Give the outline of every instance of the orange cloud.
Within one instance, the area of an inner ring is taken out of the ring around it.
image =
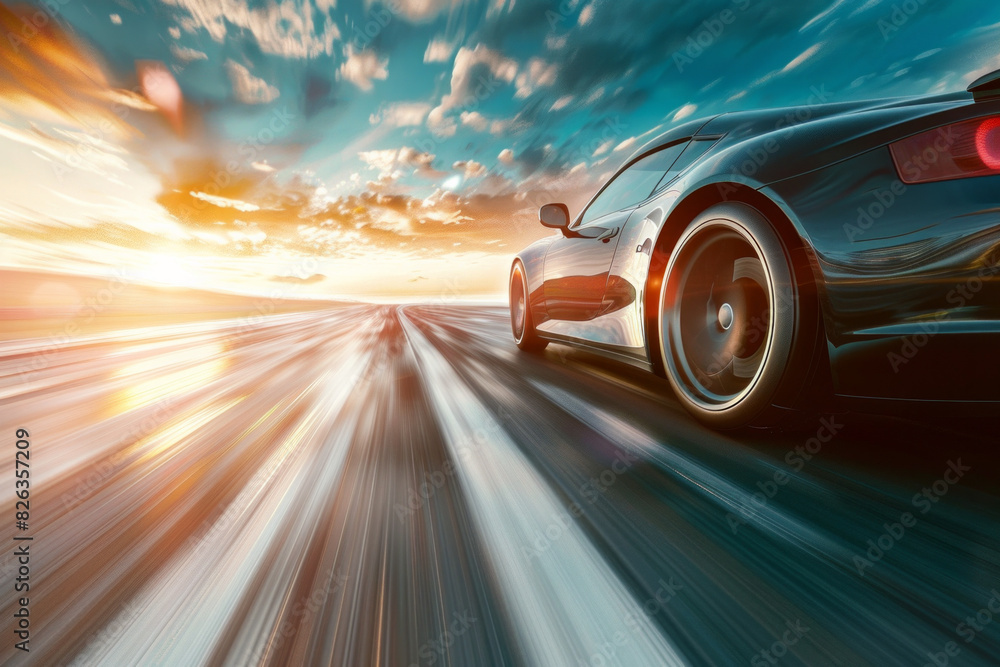
[[[125,120],[129,108],[143,105],[136,95],[111,88],[96,59],[55,24],[53,17],[44,8],[21,6],[11,8],[0,4],[0,29],[7,38],[0,40],[0,88],[7,107],[25,117],[66,123],[98,131],[105,137],[122,137],[134,134],[134,130]]]

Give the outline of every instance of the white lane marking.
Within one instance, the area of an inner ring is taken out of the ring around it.
[[[489,559],[498,575],[506,606],[515,625],[529,664],[546,665],[592,664],[596,656],[603,656],[603,664],[681,666],[685,664],[658,626],[642,611],[641,606],[577,524],[573,522],[540,558],[532,558],[522,547],[529,545],[536,534],[545,532],[552,517],[566,513],[558,498],[452,368],[402,311],[401,320],[421,371],[420,376],[434,409]]]

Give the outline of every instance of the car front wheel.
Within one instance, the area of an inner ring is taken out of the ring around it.
[[[513,264],[510,280],[509,297],[512,332],[516,345],[523,350],[533,352],[541,351],[547,346],[548,342],[538,337],[534,327],[529,305],[529,296],[526,277],[523,266],[519,260]]]

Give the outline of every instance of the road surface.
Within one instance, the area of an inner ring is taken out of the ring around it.
[[[31,525],[19,534],[10,510],[6,534],[30,535],[30,655],[14,649],[14,634],[5,628],[0,661],[12,664],[199,665],[203,664],[416,665],[987,665],[1000,657],[1000,502],[995,447],[989,428],[830,414],[795,432],[723,436],[700,427],[681,410],[662,379],[557,345],[537,357],[520,353],[511,342],[506,310],[492,307],[357,305],[261,318],[220,320],[0,342],[4,507],[13,509],[15,430],[30,432]],[[21,605],[13,592],[19,566],[10,540],[2,560],[3,619],[13,619]]]

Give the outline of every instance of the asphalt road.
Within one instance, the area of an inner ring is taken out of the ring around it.
[[[1000,509],[996,446],[990,427],[938,416],[924,421],[831,414],[796,432],[719,435],[697,425],[679,407],[662,379],[557,345],[538,357],[520,353],[511,342],[505,308],[354,306],[272,316],[248,327],[245,321],[219,320],[89,334],[57,343],[41,338],[0,342],[0,424],[4,445],[0,476],[5,533],[30,535],[30,655],[15,650],[13,633],[4,627],[0,660],[13,664],[198,665],[202,664],[417,665],[987,665],[1000,661]],[[14,431],[30,431],[31,514],[29,531],[14,530]],[[8,627],[20,606],[13,591],[19,568],[9,536],[2,559],[2,615]]]

